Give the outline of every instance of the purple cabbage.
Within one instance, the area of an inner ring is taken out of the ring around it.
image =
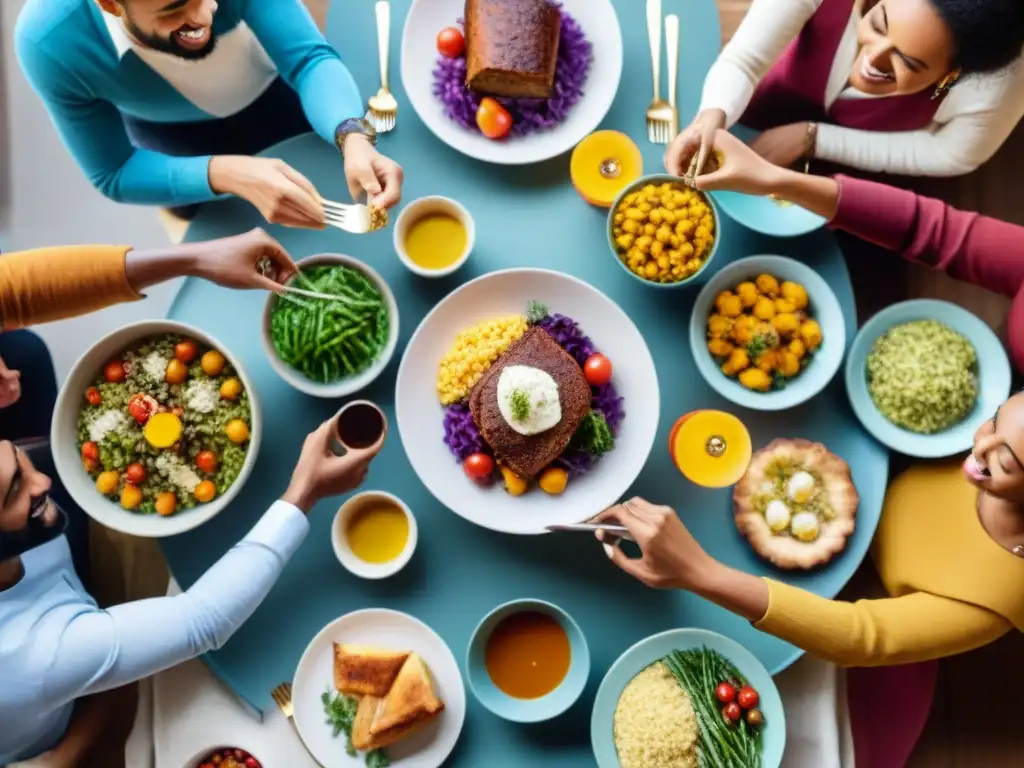
[[[513,116],[512,134],[521,136],[553,127],[565,120],[569,112],[580,100],[593,58],[592,47],[579,24],[571,15],[560,9],[562,19],[559,45],[552,96],[547,99],[497,99]],[[447,116],[467,129],[477,131],[476,114],[482,97],[466,87],[466,60],[464,55],[454,59],[440,56],[434,72],[434,95],[443,102]]]
[[[483,451],[485,446],[484,442],[473,420],[468,404],[464,403],[457,403],[446,408],[444,418],[444,442],[452,453],[460,462],[465,460],[469,455]]]

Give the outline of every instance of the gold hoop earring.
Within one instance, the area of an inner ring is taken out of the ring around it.
[[[932,100],[936,100],[944,97],[958,80],[960,75],[960,70],[958,69],[949,73],[939,81],[932,95]]]

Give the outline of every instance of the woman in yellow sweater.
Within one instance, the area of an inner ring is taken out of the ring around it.
[[[615,564],[650,587],[687,589],[753,622],[757,628],[842,666],[882,666],[942,658],[984,646],[1012,630],[1024,630],[1024,393],[1011,397],[976,433],[972,452],[959,467],[947,464],[924,465],[908,470],[890,485],[871,553],[889,598],[848,602],[827,599],[772,579],[752,576],[716,561],[702,549],[671,509],[636,498],[605,511],[598,520],[615,519],[628,528],[640,547],[643,556],[630,559],[619,547],[606,544],[606,552]]]

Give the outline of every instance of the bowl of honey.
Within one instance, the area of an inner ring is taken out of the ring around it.
[[[444,277],[458,270],[467,260],[475,244],[475,225],[472,216],[464,206],[449,198],[441,196],[428,196],[413,201],[404,208],[398,218],[394,230],[394,246],[400,260],[410,271],[422,277]]]
[[[394,495],[383,491],[365,491],[350,497],[337,511],[332,527],[332,545],[339,562],[354,575],[367,579],[383,579],[398,573],[410,560],[416,547],[418,536],[416,520],[408,506]]]
[[[474,631],[467,651],[467,677],[471,690],[485,707],[503,719],[521,723],[534,723],[549,720],[562,714],[574,704],[586,686],[590,671],[590,654],[584,635],[574,620],[562,609],[548,602],[535,599],[520,599],[500,605],[483,618]]]

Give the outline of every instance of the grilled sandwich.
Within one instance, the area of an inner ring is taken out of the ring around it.
[[[368,646],[334,643],[334,681],[336,690],[346,695],[373,696],[384,697],[391,688],[402,667],[410,656],[409,651],[396,651]]]
[[[353,745],[357,750],[364,751],[385,747],[419,730],[435,720],[444,711],[444,704],[436,695],[429,672],[421,657],[413,652],[407,659],[387,695],[382,697],[368,695],[361,699],[353,725],[352,734]]]

